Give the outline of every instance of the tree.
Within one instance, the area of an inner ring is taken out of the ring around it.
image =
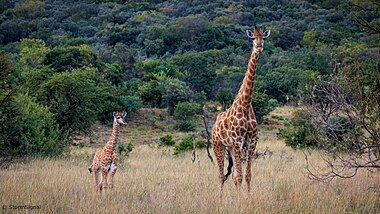
[[[49,65],[56,70],[60,72],[67,71],[73,71],[74,69],[81,68],[85,66],[99,67],[97,57],[92,51],[88,45],[82,45],[80,46],[76,46],[65,48],[55,48],[50,51],[47,55],[44,63]]]
[[[199,92],[204,91],[208,96],[211,92],[212,87],[215,83],[215,79],[216,75],[214,70],[210,63],[211,59],[206,57],[205,54],[199,54],[195,52],[188,52],[188,53],[170,58],[172,62],[179,67],[179,70],[185,73],[185,81],[193,91]]]
[[[225,109],[232,104],[233,100],[234,100],[234,96],[231,90],[227,88],[222,88],[218,90],[215,97],[216,101],[220,102],[223,105],[224,109]]]
[[[304,94],[303,99],[307,107],[304,111],[308,118],[308,122],[315,131],[313,136],[318,146],[318,150],[326,164],[324,169],[311,167],[309,161],[308,168],[310,177],[314,179],[323,180],[330,180],[335,177],[348,178],[355,176],[360,169],[367,169],[373,172],[380,172],[380,129],[378,128],[380,123],[380,76],[376,68],[377,64],[371,64],[364,65],[363,61],[358,61],[348,66],[344,65],[330,80],[325,80],[321,78],[316,81],[315,86],[310,88],[307,94]]]
[[[366,31],[372,34],[376,34],[379,35],[380,33],[380,18],[378,14],[379,14],[380,10],[380,5],[378,1],[376,0],[363,1],[357,0],[349,0],[345,5],[346,7],[350,9],[352,18],[354,19],[354,21],[364,28]]]
[[[163,101],[167,107],[168,108],[168,112],[171,116],[174,112],[174,107],[180,102],[190,101],[189,100],[192,94],[192,92],[188,86],[183,82],[177,79],[167,78],[167,77],[161,79],[160,84],[163,89]]]
[[[87,131],[94,123],[100,114],[114,111],[117,107],[117,101],[113,96],[114,89],[95,68],[84,68],[82,69],[78,69],[72,72],[65,72],[53,74],[50,79],[41,84],[38,94],[38,100],[43,104],[49,107],[50,111],[55,114],[58,123],[61,129],[66,130],[70,133],[76,132]]]
[[[163,97],[162,91],[164,91],[160,87],[159,81],[155,80],[151,80],[140,85],[138,89],[138,94],[142,101],[145,106],[156,107],[162,107],[162,95]]]
[[[277,101],[278,100],[272,99],[263,91],[259,88],[255,88],[253,95],[252,102],[252,108],[255,115],[258,123],[261,123],[266,115],[267,115],[278,105]]]
[[[194,131],[196,123],[195,116],[198,110],[198,109],[197,105],[189,102],[181,102],[176,105],[176,106],[174,110],[174,117],[177,121],[176,128],[181,131]]]
[[[46,46],[43,40],[37,39],[22,39],[21,42],[21,52],[20,50],[21,57],[20,62],[25,66],[36,67],[42,64],[49,50]]]
[[[31,155],[50,156],[54,156],[62,154],[66,149],[66,142],[55,121],[54,116],[47,107],[37,103],[35,99],[25,94],[18,94],[13,97],[11,101],[6,104],[2,110],[0,116],[1,127],[0,136],[0,151],[2,157]]]

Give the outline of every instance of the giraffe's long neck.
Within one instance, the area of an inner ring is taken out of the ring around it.
[[[260,54],[256,53],[252,48],[252,53],[250,59],[248,63],[248,67],[246,73],[239,91],[234,101],[233,105],[241,105],[247,108],[250,104],[251,106],[253,91],[254,91],[254,87],[256,75],[256,66],[258,61],[259,55]]]
[[[115,149],[116,147],[119,135],[119,129],[120,127],[116,121],[113,124],[113,128],[112,133],[109,140],[107,142],[106,147],[111,149]]]

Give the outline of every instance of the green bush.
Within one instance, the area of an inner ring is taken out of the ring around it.
[[[191,150],[194,148],[193,139],[194,136],[193,135],[189,135],[185,137],[180,141],[180,143],[175,145],[174,148],[174,155],[177,155],[184,151]]]
[[[220,102],[223,106],[225,109],[228,106],[230,106],[234,100],[234,95],[230,89],[226,88],[222,88],[218,90],[215,97],[216,101]]]
[[[292,126],[287,127],[283,129],[280,129],[279,133],[276,135],[280,138],[286,139],[285,140],[285,144],[295,149],[306,148],[311,148],[319,146],[315,140],[316,136],[317,138],[316,134],[318,134],[314,129],[312,125],[308,122],[309,120],[308,116],[300,110],[294,113],[294,116],[291,121]]]
[[[44,63],[45,64],[49,65],[56,70],[60,72],[69,71],[87,66],[94,67],[100,67],[99,62],[96,55],[92,52],[91,48],[87,45],[83,45],[79,46],[74,46],[66,48],[55,48],[50,51],[46,56]]]
[[[274,99],[270,99],[270,97],[264,92],[258,89],[257,88],[254,92],[252,102],[252,107],[254,112],[257,119],[257,122],[260,123],[263,121],[263,117],[269,114],[277,105],[277,101]]]
[[[121,156],[125,156],[125,157],[129,156],[129,154],[133,149],[134,147],[132,143],[126,143],[128,144],[120,143],[119,143],[117,148],[120,155]]]
[[[173,139],[172,135],[168,135],[160,137],[160,145],[158,146],[173,146],[175,145],[175,141]]]
[[[163,89],[161,89],[161,88],[158,81],[156,80],[152,80],[148,82],[145,82],[139,86],[138,90],[138,94],[142,100],[144,105],[146,106],[153,107],[162,107],[162,101]]]
[[[198,106],[195,104],[188,102],[181,102],[183,103],[178,103],[174,111],[174,118],[176,119],[176,123],[175,128],[178,130],[187,132],[190,131],[194,131],[196,126],[196,122],[195,117],[198,110]]]
[[[54,120],[54,116],[47,107],[36,103],[35,99],[25,94],[18,94],[4,107],[0,115],[1,130],[0,139],[0,144],[1,156],[24,155],[54,156],[62,154],[66,149],[66,143],[63,136],[59,130],[58,126]]]
[[[121,96],[119,99],[120,107],[121,105],[122,109],[127,110],[129,112],[135,112],[142,107],[143,107],[142,101],[141,101],[140,97],[136,96]]]
[[[174,113],[174,109],[176,105],[180,102],[182,102],[189,101],[190,97],[191,97],[192,93],[191,89],[183,82],[177,79],[166,78],[162,78],[160,82],[162,86],[163,90],[163,101],[167,107],[168,108],[168,112],[171,116]]]
[[[56,115],[56,120],[60,126],[61,129],[73,132],[87,131],[92,126],[96,119],[103,114],[114,111],[114,109],[118,107],[117,101],[113,94],[114,90],[115,90],[109,82],[105,80],[97,70],[93,68],[77,69],[73,72],[65,72],[53,74],[50,79],[41,84],[38,94],[38,100],[43,104],[49,107],[50,111]]]
[[[195,131],[196,125],[194,120],[179,120],[176,122],[175,129],[176,129],[183,132],[188,132]]]
[[[194,144],[195,148],[205,148],[207,143],[207,141],[199,139],[195,141]]]

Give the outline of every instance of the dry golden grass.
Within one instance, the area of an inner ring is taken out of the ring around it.
[[[93,187],[93,177],[87,170],[96,148],[86,148],[73,150],[72,154],[66,157],[58,159],[33,159],[23,163],[13,164],[7,169],[0,170],[0,189],[1,205],[40,205],[41,209],[32,212],[53,213],[59,212],[70,213],[204,213],[241,213],[378,213],[380,209],[379,193],[374,192],[371,188],[380,184],[380,176],[363,171],[351,180],[335,180],[329,183],[322,183],[313,181],[306,178],[304,154],[300,151],[294,151],[284,145],[283,141],[277,140],[273,131],[261,128],[258,150],[262,152],[267,146],[274,154],[270,157],[254,159],[253,170],[252,192],[248,196],[244,182],[242,190],[240,210],[234,185],[230,178],[225,184],[223,205],[219,203],[219,188],[216,165],[211,164],[207,158],[205,150],[197,150],[201,158],[199,165],[191,162],[190,153],[184,153],[177,157],[172,155],[173,151],[158,147],[154,144],[146,144],[136,143],[134,149],[128,158],[124,160],[115,177],[115,188],[103,196],[94,194]],[[5,209],[0,211],[14,214],[14,210]],[[318,157],[313,154],[314,161],[318,161]],[[124,133],[129,133],[129,130],[123,130],[122,137]],[[129,139],[122,140],[134,142]]]

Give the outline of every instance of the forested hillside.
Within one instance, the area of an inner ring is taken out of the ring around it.
[[[379,99],[379,25],[380,19],[378,1],[286,0],[227,1],[223,0],[201,1],[163,1],[85,0],[81,1],[67,0],[19,0],[0,0],[0,111],[0,146],[2,154],[58,154],[63,151],[70,135],[87,131],[98,120],[107,121],[111,112],[117,110],[135,111],[142,107],[168,108],[169,114],[191,111],[200,114],[213,108],[203,108],[212,101],[227,106],[231,104],[245,73],[252,46],[250,39],[246,36],[246,31],[256,25],[262,25],[271,30],[271,36],[266,42],[259,61],[253,106],[259,120],[276,106],[291,102],[297,106],[307,102],[300,95],[309,93],[317,79],[328,81],[340,70],[355,68],[352,78],[363,77],[363,85],[359,87]],[[194,130],[194,124],[188,122],[183,124],[183,129]]]

